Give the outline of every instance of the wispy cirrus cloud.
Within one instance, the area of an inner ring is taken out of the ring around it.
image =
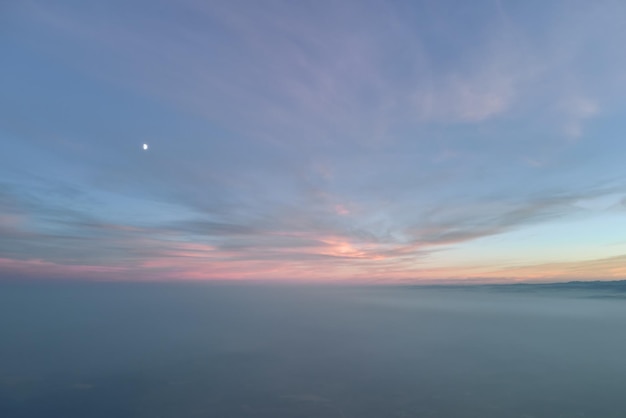
[[[0,173],[7,183],[0,190],[0,256],[22,263],[46,264],[121,269],[131,275],[198,278],[241,277],[412,278],[478,275],[487,271],[440,257],[437,266],[430,260],[452,248],[464,248],[482,239],[585,214],[578,201],[623,191],[619,133],[626,58],[614,44],[624,34],[621,2],[572,6],[557,2],[539,10],[528,4],[501,2],[467,6],[453,2],[321,2],[314,5],[270,1],[262,5],[248,1],[213,3],[188,0],[170,4],[139,1],[94,4],[27,1],[13,8],[8,64],[0,69],[0,86],[8,93],[0,102]],[[141,151],[143,141],[151,143],[149,152]]]
[[[557,281],[568,280],[592,280],[623,279],[626,275],[626,255],[619,255],[605,258],[558,262],[513,267],[492,272],[490,276],[511,277],[516,277],[523,280]]]
[[[378,4],[340,6],[332,2],[324,3],[312,13],[301,7],[271,2],[263,7],[240,2],[217,4],[188,1],[175,10],[175,18],[132,21],[133,7],[128,15],[116,14],[114,7],[110,10],[55,8],[32,1],[29,11],[43,22],[70,37],[98,43],[107,56],[89,56],[93,63],[107,59],[106,74],[93,65],[92,70],[103,77],[116,77],[114,81],[139,86],[157,95],[173,99],[181,105],[216,120],[245,120],[246,133],[274,137],[277,131],[305,138],[327,138],[335,132],[364,140],[366,136],[385,136],[388,127],[395,123],[460,122],[478,122],[500,115],[514,105],[521,84],[536,72],[532,56],[525,51],[523,42],[510,35],[513,30],[505,24],[483,23],[499,38],[478,48],[462,51],[463,43],[448,45],[464,59],[454,59],[455,67],[445,63],[452,57],[438,58],[438,51],[429,51],[419,30],[402,16],[402,7]],[[192,13],[211,24],[203,26],[190,24],[183,18]],[[459,29],[447,28],[461,36],[464,29],[462,24]],[[156,12],[149,8],[140,12],[149,16]],[[419,21],[426,21],[432,16],[414,16]],[[78,41],[76,48],[84,48]]]
[[[575,194],[540,196],[531,201],[494,201],[490,203],[466,203],[454,210],[450,204],[413,213],[413,222],[400,218],[382,227],[376,223],[363,224],[362,219],[351,214],[336,214],[335,221],[325,209],[320,212],[292,208],[297,212],[279,212],[264,218],[251,219],[246,216],[231,216],[228,221],[211,219],[211,214],[197,212],[193,218],[174,221],[118,223],[116,219],[101,219],[103,214],[93,215],[73,209],[64,209],[49,203],[31,201],[18,190],[4,185],[1,202],[11,202],[2,206],[2,239],[0,249],[5,258],[3,265],[8,274],[36,276],[47,268],[51,274],[61,275],[66,265],[69,278],[92,274],[96,279],[123,273],[129,278],[190,279],[212,279],[243,278],[286,279],[297,277],[308,280],[352,279],[379,278],[386,274],[388,279],[426,279],[428,274],[446,275],[449,279],[458,269],[426,266],[430,254],[484,237],[502,234],[530,225],[581,212],[577,202],[613,193],[613,189],[594,189]],[[10,212],[15,207],[20,207],[19,224]],[[319,263],[324,265],[323,272],[314,267]],[[471,268],[461,269],[465,275]]]

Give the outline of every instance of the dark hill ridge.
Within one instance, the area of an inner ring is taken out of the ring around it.
[[[486,291],[496,292],[528,294],[553,294],[556,292],[571,296],[582,297],[605,298],[626,298],[626,280],[619,280],[615,281],[576,281],[562,282],[540,283],[511,283],[489,284],[460,284],[448,285],[444,284],[438,285],[408,285],[407,288],[425,288],[445,290],[457,290],[482,292]]]
[[[626,280],[619,280],[617,281],[575,281],[555,283],[522,283],[508,284],[490,285],[480,286],[496,291],[530,293],[537,294],[559,292],[568,293],[573,296],[608,298],[619,298],[626,297]]]
[[[575,281],[563,282],[541,283],[519,283],[509,284],[487,285],[485,286],[502,287],[534,287],[540,289],[553,289],[557,290],[568,289],[579,289],[583,290],[598,289],[609,290],[626,291],[626,280],[620,280],[616,281]]]

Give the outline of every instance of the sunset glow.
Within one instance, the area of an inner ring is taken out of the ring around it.
[[[524,2],[285,2],[208,2],[187,0],[156,5],[149,1],[111,2],[107,7],[78,2],[23,1],[1,9],[10,25],[2,25],[3,64],[0,69],[0,280],[242,280],[306,282],[427,283],[607,280],[626,279],[626,77],[625,24],[626,2],[586,3],[553,2],[540,9]]]

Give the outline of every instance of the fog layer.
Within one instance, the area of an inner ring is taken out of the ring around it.
[[[176,284],[4,284],[0,292],[0,417],[325,417],[329,418],[366,417],[626,417],[626,326],[626,305],[619,287],[584,286],[420,287],[327,287]]]

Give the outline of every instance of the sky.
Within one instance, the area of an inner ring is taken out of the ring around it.
[[[430,283],[608,280],[626,279],[626,5],[623,1],[297,1],[112,0],[108,2],[11,0],[0,3],[0,279],[161,280],[270,280],[298,282]]]

